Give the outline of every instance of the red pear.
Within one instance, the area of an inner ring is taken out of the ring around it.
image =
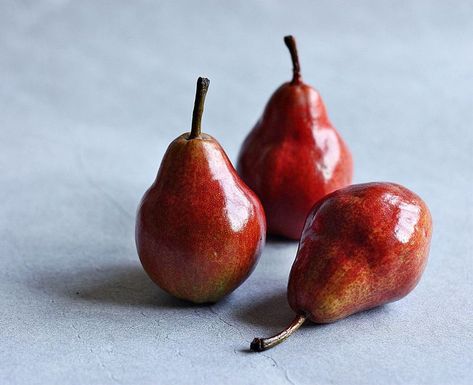
[[[307,319],[316,323],[330,323],[358,312],[401,299],[409,293],[419,282],[427,261],[432,231],[431,215],[428,208],[421,198],[406,188],[392,183],[367,183],[347,187],[331,193],[316,204],[308,216],[300,242],[298,252],[290,274],[288,286],[288,301],[297,316],[289,327],[277,335],[266,339],[255,339],[250,348],[259,351],[270,348],[285,339]]]
[[[318,92],[313,88],[302,81],[295,41],[292,36],[286,36],[284,40],[290,51],[293,63],[293,79],[279,87],[271,97],[266,106],[263,114],[244,142],[238,158],[237,169],[241,177],[260,198],[266,213],[269,233],[299,240],[307,216],[314,203],[332,191],[350,184],[352,179],[352,157],[347,146],[328,118],[325,106]]]
[[[220,144],[212,137],[201,132],[201,121],[205,96],[209,83],[208,79],[198,78],[197,89],[191,132],[181,135],[171,143],[165,154],[155,181],[142,198],[136,221],[136,245],[142,265],[152,280],[161,288],[176,297],[198,303],[215,302],[235,289],[247,278],[255,266],[265,241],[266,226],[264,212],[259,199],[240,179]]]

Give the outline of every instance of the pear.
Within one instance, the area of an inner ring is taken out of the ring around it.
[[[329,120],[323,100],[316,90],[302,81],[295,39],[291,36],[286,36],[284,40],[290,52],[293,63],[293,80],[280,86],[270,98],[261,117],[243,143],[238,159],[237,170],[244,181],[261,199],[267,218],[269,233],[299,240],[306,217],[315,202],[327,194],[351,183],[353,170],[352,157],[346,144]]]
[[[262,351],[280,343],[307,320],[317,323],[330,323],[358,312],[401,299],[413,290],[419,281],[427,262],[432,232],[432,221],[428,207],[419,196],[401,185],[390,183],[367,183],[347,187],[331,193],[316,204],[307,218],[295,261],[291,269],[288,286],[288,302],[297,316],[287,328],[275,336],[266,339],[256,338],[251,345],[251,350]]]
[[[239,177],[220,144],[211,136],[201,132],[201,124],[204,102],[209,83],[208,79],[198,78],[191,133],[182,134],[170,144],[164,156],[155,181],[143,196],[136,218],[136,244],[141,263],[149,276],[159,287],[175,297],[197,303],[214,302],[236,289],[249,275],[255,267],[265,242],[266,225],[264,211],[258,198]]]

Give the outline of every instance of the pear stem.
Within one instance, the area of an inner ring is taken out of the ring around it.
[[[298,315],[292,322],[288,327],[279,333],[271,337],[265,338],[255,338],[251,343],[250,348],[252,351],[259,352],[264,351],[273,347],[282,342],[287,338],[294,332],[306,321],[307,317],[303,315]]]
[[[293,84],[298,83],[301,81],[301,77],[299,60],[298,56],[297,47],[295,39],[292,35],[289,35],[284,37],[284,41],[290,53],[293,65],[293,77],[292,82]]]
[[[197,81],[195,101],[194,105],[192,121],[191,132],[187,139],[193,139],[201,137],[201,122],[204,109],[204,104],[210,81],[208,78],[199,77]]]

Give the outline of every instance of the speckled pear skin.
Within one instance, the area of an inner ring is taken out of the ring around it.
[[[258,198],[240,179],[220,144],[209,135],[203,134],[198,138],[188,140],[188,134],[183,134],[170,144],[162,161],[156,180],[145,194],[138,210],[136,224],[136,243],[139,256],[144,269],[155,283],[173,296],[197,303],[215,302],[235,289],[247,278],[256,265],[265,241],[266,225],[264,211]]]
[[[245,182],[260,197],[266,213],[268,224],[268,231],[273,234],[299,240],[307,215],[314,204],[328,193],[352,183],[353,163],[351,154],[346,144],[329,120],[324,103],[318,92],[300,80],[285,83],[275,91],[268,102],[263,114],[243,143],[238,159],[237,168],[240,175]]]
[[[291,271],[288,286],[288,298],[291,308],[298,314],[307,315],[310,320],[316,323],[328,323],[341,319],[357,312],[401,299],[409,293],[419,282],[427,262],[432,232],[432,222],[430,212],[423,200],[407,188],[391,183],[369,183],[349,186],[331,193],[316,204],[307,218],[296,258]]]

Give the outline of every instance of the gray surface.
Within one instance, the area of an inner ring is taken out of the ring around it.
[[[251,383],[280,384],[471,384],[473,380],[472,200],[473,90],[473,7],[471,2],[345,2],[335,1],[299,3],[265,1],[244,5],[220,2],[80,1],[1,1],[0,12],[0,384],[191,384]],[[356,164],[356,182],[387,180],[405,184],[424,198],[431,207],[435,224],[430,261],[420,286],[404,300],[324,327],[306,326],[282,346],[262,354],[247,353],[248,342],[256,335],[266,335],[284,326],[293,317],[285,299],[285,285],[297,244],[270,241],[254,274],[231,297],[211,307],[193,307],[173,300],[154,286],[142,271],[134,247],[134,213],[141,195],[152,181],[168,142],[189,128],[196,76],[204,74],[212,79],[204,121],[205,130],[219,139],[232,160],[272,91],[290,76],[290,62],[281,37],[289,32],[297,35],[304,78],[321,91],[333,121],[352,148]]]

